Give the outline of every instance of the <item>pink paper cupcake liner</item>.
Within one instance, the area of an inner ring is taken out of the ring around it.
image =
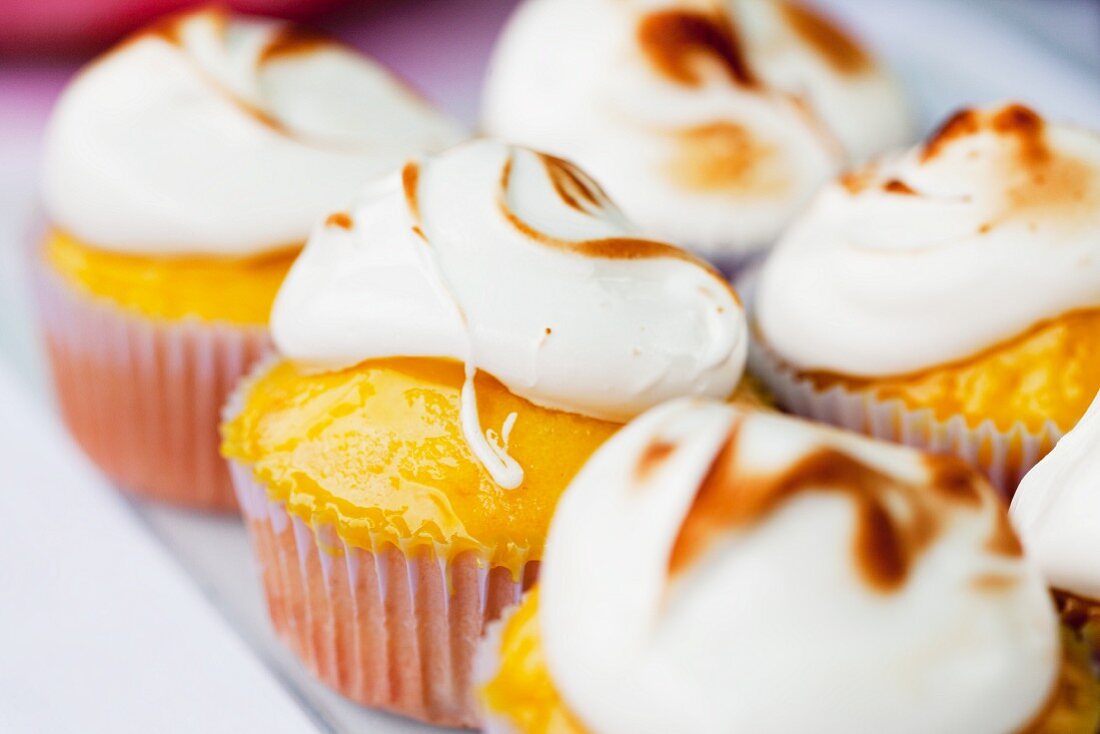
[[[235,511],[236,505],[227,469],[218,452],[220,410],[237,381],[270,346],[266,328],[187,320],[167,321],[141,317],[102,299],[79,293],[40,262],[36,264],[35,290],[59,409],[72,435],[95,464],[121,487],[137,495],[208,510]]]
[[[961,414],[942,421],[929,408],[913,409],[897,398],[884,400],[867,391],[852,391],[838,384],[822,390],[782,364],[763,347],[754,343],[750,351],[750,369],[771,391],[781,407],[803,417],[835,425],[882,439],[909,445],[933,452],[958,456],[982,470],[1006,500],[1010,500],[1024,474],[1049,452],[1065,432],[1050,420],[1037,432],[1031,431],[1020,421],[1007,430],[1001,430],[989,419],[973,427]]]
[[[266,488],[254,479],[250,467],[230,461],[232,477],[259,564],[270,616],[276,632],[318,678],[355,702],[439,725],[477,727],[480,721],[474,688],[474,659],[484,627],[518,601],[523,590],[534,584],[538,562],[527,561],[521,579],[515,579],[509,569],[492,566],[476,553],[467,552],[450,559],[444,549],[425,546],[398,548],[386,541],[366,549],[343,542],[331,525],[311,526],[289,512],[284,503],[270,499]]]

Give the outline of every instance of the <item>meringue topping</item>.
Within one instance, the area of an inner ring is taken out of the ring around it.
[[[472,393],[473,374],[484,369],[512,392],[538,405],[621,422],[664,400],[689,394],[726,398],[740,380],[748,345],[744,313],[735,293],[716,271],[682,250],[664,243],[640,238],[599,186],[567,161],[485,140],[460,145],[444,154],[409,162],[402,172],[372,186],[346,214],[351,226],[318,226],[287,278],[273,308],[271,327],[275,343],[285,356],[309,368],[340,369],[369,359],[395,356],[451,358],[466,364],[468,393],[463,398],[462,422],[468,442],[501,486],[514,487],[522,481],[522,470],[507,455],[508,425],[494,426],[488,436],[481,430]]]
[[[1023,730],[1044,708],[1059,672],[1061,651],[1055,612],[1037,569],[1023,557],[1004,510],[986,481],[963,463],[773,414],[690,399],[669,402],[636,419],[595,453],[564,494],[553,518],[541,569],[539,612],[546,660],[556,688],[587,729],[605,734],[658,732],[773,731],[1007,732]]]
[[[821,183],[837,173],[846,160],[858,160],[908,139],[908,112],[894,83],[870,57],[828,21],[801,5],[773,0],[529,0],[520,7],[503,34],[490,69],[483,117],[487,130],[505,139],[540,147],[574,159],[591,171],[645,230],[709,254],[750,250],[768,244]],[[551,41],[561,52],[545,52]]]
[[[1100,397],[1098,395],[1078,424],[1057,443],[1052,451],[1023,478],[1013,498],[1011,514],[1030,554],[1037,559],[1049,583],[1059,590],[1092,600],[1100,600],[1100,534],[1097,530],[1100,526]]]
[[[55,226],[83,241],[104,249],[138,255],[251,256],[303,243],[317,217],[345,201],[349,192],[395,167],[409,155],[442,148],[463,139],[462,130],[365,57],[333,41],[280,22],[234,16],[216,9],[176,15],[135,35],[81,71],[60,97],[46,139],[43,191],[46,208]]]
[[[1100,135],[1048,122],[1023,105],[1011,104],[987,109],[964,110],[947,121],[925,144],[869,165],[828,186],[779,243],[762,270],[756,295],[756,317],[762,337],[776,354],[794,367],[864,377],[903,375],[968,358],[1022,334],[1041,323],[1071,312],[1100,307]]]

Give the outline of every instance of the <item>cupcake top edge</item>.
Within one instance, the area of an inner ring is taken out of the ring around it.
[[[207,9],[171,16],[133,35],[83,69],[60,95],[46,134],[42,199],[53,225],[93,247],[137,255],[251,256],[302,244],[319,214],[339,206],[357,186],[395,167],[407,156],[452,145],[465,137],[461,127],[436,110],[370,59],[339,43],[284,22]]]
[[[679,248],[640,237],[593,179],[565,160],[489,140],[477,140],[407,163],[401,172],[371,186],[349,210],[332,215],[315,231],[277,295],[271,318],[272,335],[281,354],[310,369],[341,369],[371,359],[397,356],[449,358],[466,364],[470,387],[473,373],[483,369],[517,395],[542,406],[622,422],[667,399],[687,395],[727,398],[738,384],[745,362],[748,338],[743,308],[736,294],[719,273]],[[471,390],[463,395],[464,432],[478,444],[476,404]]]
[[[1093,601],[1100,601],[1100,568],[1095,560],[1100,556],[1100,469],[1100,396],[1098,396],[1074,428],[1061,438],[1052,451],[1030,470],[1021,482],[1013,498],[1011,509],[1012,518],[1030,554],[1036,558],[1050,585],[1058,590]]]
[[[801,3],[768,0],[526,0],[510,19],[497,45],[485,85],[482,121],[489,134],[571,158],[602,182],[631,218],[649,231],[715,257],[741,257],[769,245],[817,187],[838,172],[845,161],[857,160],[910,141],[910,113],[900,88],[873,56],[831,21]],[[551,43],[560,51],[546,53]]]
[[[570,709],[591,730],[602,734],[674,731],[1020,731],[1044,709],[1058,674],[1062,654],[1055,613],[1038,571],[1024,556],[1003,507],[983,478],[960,462],[771,414],[686,398],[658,407],[635,420],[600,448],[567,489],[552,520],[540,575],[540,627],[549,673]]]
[[[1100,134],[1048,121],[1023,104],[1009,103],[958,112],[921,146],[874,161],[827,186],[781,240],[762,268],[754,303],[754,319],[767,346],[786,363],[803,370],[821,370],[849,376],[880,377],[907,374],[969,358],[1067,313],[1100,308]]]

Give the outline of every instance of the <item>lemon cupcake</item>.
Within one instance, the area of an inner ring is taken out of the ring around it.
[[[827,187],[781,241],[762,267],[754,298],[754,323],[759,346],[754,366],[784,405],[798,413],[894,440],[957,454],[981,466],[1009,496],[1022,475],[1080,418],[1100,385],[1100,192],[1100,135],[1049,122],[1020,104],[960,111],[923,145],[855,171]]]
[[[979,474],[955,458],[935,456],[786,417],[702,400],[676,400],[650,411],[616,434],[591,458],[564,493],[550,527],[539,584],[516,611],[491,628],[479,656],[480,697],[487,709],[487,732],[635,734],[674,732],[930,732],[1090,734],[1100,722],[1100,690],[1076,648],[1063,648],[1055,611],[1037,568],[1024,556],[999,498]]]
[[[1050,453],[1031,470],[1021,482],[1011,505],[1011,514],[1030,554],[1036,558],[1050,585],[1054,588],[1065,622],[1079,630],[1100,661],[1100,516],[1100,396],[1098,396],[1077,425],[1063,437]]]
[[[647,232],[682,244],[730,268],[771,243],[816,190],[849,163],[910,141],[910,115],[898,86],[869,53],[829,21],[801,3],[776,0],[526,0],[506,26],[492,60],[486,84],[482,121],[490,134],[570,158],[588,170]]]
[[[228,474],[218,455],[217,414],[233,384],[267,346],[266,321],[277,288],[316,219],[348,197],[359,185],[399,164],[409,154],[442,147],[460,139],[460,130],[367,59],[351,50],[286,24],[207,10],[170,18],[129,38],[79,73],[62,95],[52,117],[46,141],[43,192],[49,230],[36,256],[41,265],[37,288],[59,405],[70,430],[91,458],[120,485],[139,494],[209,509],[231,509],[235,504]]]
[[[672,245],[640,239],[593,181],[563,160],[485,140],[465,144],[437,157],[414,161],[314,233],[276,298],[271,329],[282,360],[263,366],[242,386],[227,413],[223,444],[252,533],[275,628],[322,679],[354,700],[439,724],[475,726],[478,722],[470,680],[476,641],[485,623],[499,615],[534,579],[549,518],[559,494],[584,461],[624,421],[658,402],[681,395],[730,396],[739,382],[747,349],[747,328],[738,298],[718,273]]]

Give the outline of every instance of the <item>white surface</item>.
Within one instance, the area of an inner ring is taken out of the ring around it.
[[[7,732],[219,732],[262,731],[272,734],[306,734],[317,730],[269,670],[194,586],[161,544],[135,518],[130,506],[93,474],[86,461],[72,449],[60,426],[34,403],[7,367],[0,366],[0,404],[6,408],[0,431],[6,485],[0,495],[0,513],[6,524],[0,535],[0,685],[0,730]]]
[[[33,487],[6,477],[0,495],[5,522],[23,524],[10,537],[34,537],[38,561],[0,535],[0,732],[45,734],[108,731],[124,734],[153,731],[221,731],[219,724],[232,721],[236,732],[287,731],[278,725],[298,720],[302,732],[312,727],[292,709],[295,701],[314,718],[313,731],[391,733],[430,730],[349,704],[312,681],[272,638],[242,528],[229,520],[205,518],[164,508],[141,508],[132,513],[75,454],[44,414],[46,403],[35,386],[44,384],[23,280],[22,240],[31,220],[40,118],[20,116],[0,103],[0,347],[4,364],[0,402],[4,415],[4,436],[0,443],[0,466],[23,466],[21,477],[35,477]],[[1100,126],[1100,81],[1049,42],[1032,43],[1016,21],[1005,23],[982,14],[980,9],[1000,2],[950,3],[945,0],[829,0],[823,3],[858,26],[912,87],[924,127],[963,103],[1020,95],[1053,117]],[[457,72],[481,68],[469,59],[488,55],[481,34],[469,33],[469,46],[458,60],[442,46],[425,49],[419,71],[392,61],[451,110],[472,122],[478,79],[456,79]],[[411,35],[411,23],[431,21],[445,26],[459,22],[447,9],[453,4],[395,5],[382,32]],[[1035,0],[1080,39],[1082,29],[1096,28],[1095,5]],[[277,669],[286,689],[282,693],[260,664],[248,662],[202,596],[211,599],[257,657]],[[128,566],[102,566],[85,559],[103,558],[109,550],[146,569],[140,577]],[[49,673],[24,661],[32,639],[34,653],[62,662]],[[74,532],[49,538],[49,519],[56,510]],[[187,678],[153,674],[169,659]],[[146,673],[136,681],[104,674],[113,668]],[[111,636],[82,636],[120,619]],[[180,563],[175,567],[151,540],[155,535]],[[100,551],[85,550],[77,539],[99,537]],[[83,594],[75,599],[63,582],[78,579]],[[227,689],[221,674],[227,670],[240,674]],[[74,655],[78,650],[97,655],[85,664]],[[157,604],[164,615],[134,604]],[[168,590],[144,599],[144,589]],[[173,716],[150,722],[158,710]],[[107,729],[93,729],[93,713]],[[31,565],[42,573],[20,571]]]

